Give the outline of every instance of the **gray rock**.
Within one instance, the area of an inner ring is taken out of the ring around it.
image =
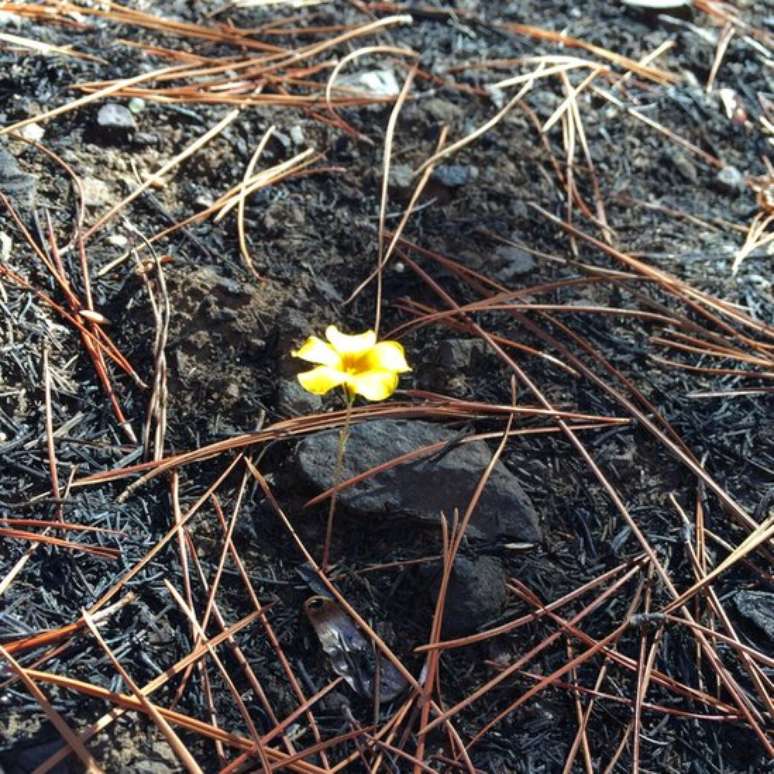
[[[16,207],[23,212],[31,209],[34,205],[36,194],[36,177],[21,170],[14,156],[0,146],[0,191],[11,199]]]
[[[774,641],[774,593],[753,591],[740,591],[734,595],[734,601],[739,613],[765,633],[770,641]]]
[[[535,268],[535,260],[531,254],[519,247],[502,245],[496,248],[495,253],[495,268],[497,279],[504,282],[508,282],[513,280],[520,276],[527,274]]]
[[[445,603],[442,629],[444,637],[458,637],[475,632],[483,625],[495,618],[502,612],[507,598],[506,579],[502,565],[498,559],[487,556],[480,556],[473,559],[457,556],[448,586]],[[430,582],[432,602],[436,604],[442,576],[438,572]]]
[[[120,104],[108,102],[99,109],[97,116],[97,123],[101,128],[106,129],[125,131],[132,130],[136,127],[134,116],[128,108]]]
[[[434,119],[440,123],[450,124],[461,117],[464,113],[463,109],[457,105],[449,101],[435,97],[421,103],[426,112]]]
[[[395,466],[339,493],[338,501],[342,506],[362,514],[387,517],[411,517],[430,525],[439,525],[441,511],[450,519],[456,507],[463,514],[481,476],[491,459],[491,453],[484,441],[447,447],[440,455]],[[408,452],[439,442],[448,443],[457,440],[457,433],[436,424],[418,421],[378,420],[355,425],[352,429],[346,451],[342,478],[346,479]],[[525,542],[538,542],[542,538],[535,509],[514,475],[499,461],[493,471],[470,523],[467,534],[475,538],[494,540],[502,537]],[[301,477],[318,491],[331,487],[338,442],[338,431],[325,431],[307,437],[299,444],[296,457],[297,467]]]
[[[295,416],[322,411],[323,403],[322,397],[306,392],[296,379],[281,379],[278,390],[278,409],[284,415]],[[315,367],[310,364],[310,368]]]
[[[453,371],[464,371],[472,365],[477,357],[484,353],[487,345],[479,339],[449,339],[441,342],[438,349],[438,363],[444,368]]]
[[[736,168],[732,166],[724,166],[717,174],[714,180],[715,188],[720,192],[731,195],[737,195],[743,191],[745,187],[745,179],[741,172]]]
[[[461,187],[475,180],[478,176],[478,168],[474,166],[458,165],[441,165],[433,172],[432,179],[436,182],[448,188],[454,188]]]

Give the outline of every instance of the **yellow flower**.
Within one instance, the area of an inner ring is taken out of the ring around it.
[[[327,342],[313,335],[299,349],[290,353],[295,357],[317,365],[317,367],[298,375],[299,383],[310,393],[321,395],[342,384],[350,396],[358,394],[371,401],[381,401],[392,395],[397,387],[400,373],[410,371],[402,345],[395,341],[377,341],[375,332],[371,330],[357,335],[344,334],[331,324],[326,330]]]

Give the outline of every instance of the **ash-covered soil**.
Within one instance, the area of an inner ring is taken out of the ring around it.
[[[139,686],[191,652],[196,634],[164,583],[169,581],[203,616],[234,511],[233,541],[272,629],[256,621],[235,637],[266,697],[262,700],[232,649],[218,649],[259,734],[336,677],[304,613],[304,600],[321,590],[270,500],[241,464],[209,495],[237,451],[182,466],[120,497],[133,478],[80,486],[86,476],[143,462],[154,454],[141,443],[157,375],[160,320],[164,321],[164,456],[182,453],[300,416],[342,408],[338,395],[317,399],[297,389],[291,349],[332,322],[354,332],[373,325],[376,283],[349,299],[376,266],[385,139],[391,100],[337,109],[349,132],[322,106],[246,106],[227,128],[90,236],[85,247],[94,307],[108,322],[105,329],[140,378],[108,365],[115,396],[137,441],[122,428],[77,329],[40,294],[66,308],[68,295],[23,234],[50,258],[49,217],[72,290],[84,297],[77,187],[63,165],[20,138],[0,136],[0,189],[20,218],[0,208],[0,264],[27,278],[28,287],[0,273],[0,518],[60,520],[116,532],[55,532],[71,540],[119,549],[116,560],[10,537],[0,537],[0,606],[0,643],[71,624],[146,555],[195,504],[185,547],[172,538],[122,589],[135,597],[101,624],[101,635]],[[316,93],[336,61],[362,45],[398,46],[419,52],[419,71],[394,129],[386,229],[396,229],[417,179],[413,172],[433,154],[444,126],[451,144],[489,121],[520,87],[491,90],[488,85],[535,68],[540,55],[582,57],[608,68],[576,101],[583,131],[541,127],[565,99],[561,75],[542,79],[494,127],[438,165],[403,233],[409,241],[384,269],[382,333],[426,311],[449,309],[439,290],[464,306],[488,292],[479,277],[521,294],[519,302],[582,306],[578,313],[487,311],[473,318],[488,332],[562,361],[511,348],[506,351],[555,407],[588,415],[632,418],[626,407],[568,362],[573,354],[653,419],[655,408],[707,472],[742,510],[761,523],[774,482],[771,333],[719,319],[763,346],[751,362],[666,347],[655,341],[669,326],[653,318],[594,312],[603,306],[672,316],[723,337],[730,331],[641,274],[601,275],[628,267],[581,238],[572,238],[534,206],[565,219],[568,142],[575,145],[576,228],[739,309],[763,327],[774,325],[771,253],[756,248],[733,275],[732,262],[762,204],[756,189],[772,153],[772,13],[766,2],[736,2],[739,24],[707,89],[723,26],[698,9],[672,18],[617,2],[459,2],[417,7],[357,2],[226,10],[210,19],[210,3],[133,3],[131,7],[178,21],[254,29],[251,39],[291,50],[394,13],[413,11],[413,21],[341,44],[291,74],[298,82],[263,85],[269,94]],[[514,580],[548,603],[641,554],[642,545],[586,462],[562,432],[515,435],[500,461],[532,507],[541,532],[481,533],[463,542],[461,563],[450,593],[444,636],[471,633],[533,612]],[[0,126],[6,127],[84,95],[76,85],[115,80],[200,57],[202,69],[258,51],[75,11],[46,18],[0,3],[0,32],[72,50],[95,59],[40,52],[0,37]],[[416,677],[425,659],[413,650],[428,641],[442,550],[440,519],[417,518],[401,501],[398,467],[385,506],[359,510],[357,496],[339,503],[331,552],[339,589]],[[595,656],[507,715],[470,748],[472,765],[486,772],[561,772],[576,735],[579,713],[593,704],[576,770],[631,770],[637,673]],[[85,228],[228,114],[230,104],[166,101],[159,95],[108,97],[41,123],[40,141],[77,175],[83,195]],[[577,433],[680,591],[694,582],[695,519],[703,524],[709,570],[747,535],[724,502],[636,420]],[[769,764],[765,748],[745,720],[653,682],[642,713],[639,764],[643,771],[757,772]],[[444,319],[402,335],[412,369],[393,400],[429,406],[428,393],[495,406],[510,405],[512,370],[492,347]],[[319,560],[328,506],[303,507],[327,482],[308,476],[291,433],[266,444],[240,448],[263,473],[301,540]],[[445,653],[438,699],[450,708],[562,626],[546,616],[498,638]],[[0,768],[8,774],[31,772],[62,746],[59,734],[21,683],[7,673],[0,698]],[[742,642],[772,656],[767,602],[774,599],[765,549],[723,574],[712,587]],[[246,198],[245,235],[254,273],[241,257],[235,214],[193,222],[154,243],[155,264],[143,240],[210,206],[241,180],[268,127],[276,127],[255,170],[283,162],[310,147],[318,156],[311,166]],[[130,711],[86,744],[105,771],[177,772],[181,765],[150,721]],[[465,741],[537,681],[589,647],[565,631],[513,676],[454,717],[455,727]],[[63,642],[15,654],[22,664],[130,694],[94,637],[81,631]],[[152,695],[156,704],[208,720],[210,693],[220,727],[248,737],[248,728],[213,661],[206,679],[195,669],[180,697],[178,676]],[[733,707],[732,700],[686,626],[664,625],[654,666],[659,672]],[[598,641],[633,614],[659,610],[672,599],[656,571],[643,569],[578,625]],[[314,709],[324,739],[391,718],[395,704],[374,705],[342,683]],[[437,501],[446,476],[476,476],[483,471],[451,440],[457,458],[410,468],[413,501]],[[664,45],[654,65],[675,77],[665,84],[631,73],[592,52],[543,40],[508,24],[552,30],[639,62]],[[111,708],[104,700],[41,683],[55,710],[79,732]],[[230,625],[255,610],[236,563],[229,557],[219,581],[218,612]],[[503,415],[484,410],[444,421],[437,440],[504,430]],[[354,59],[341,75],[381,71],[402,85],[412,59],[376,52]],[[715,643],[763,729],[773,723],[734,649]],[[221,770],[217,749],[202,736],[176,728],[205,772]],[[447,736],[436,729],[425,750],[430,771],[453,771]],[[619,653],[636,660],[656,629],[629,627],[616,642]],[[45,351],[60,497],[53,497],[47,432]],[[727,631],[704,597],[693,610],[700,624]],[[315,744],[303,717],[289,735],[298,750]],[[382,770],[408,771],[412,763],[387,751]],[[541,407],[524,380],[518,380],[518,405]],[[476,275],[456,273],[422,250],[450,258]],[[571,619],[604,587],[559,611]],[[348,741],[327,754],[331,765],[357,749]],[[514,429],[548,427],[543,417],[520,417]],[[295,689],[277,655],[278,645],[300,684]],[[53,771],[82,770],[72,754]],[[380,457],[394,448],[374,431]],[[613,376],[591,354],[600,354],[620,372]],[[577,89],[589,68],[566,75]],[[763,665],[760,681],[770,687],[771,667]],[[688,529],[670,495],[694,524]],[[241,77],[224,67],[224,82]]]

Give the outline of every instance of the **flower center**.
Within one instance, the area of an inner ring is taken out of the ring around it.
[[[341,355],[342,361],[342,370],[348,374],[354,374],[362,372],[366,367],[366,356],[361,354],[357,355],[347,354]]]

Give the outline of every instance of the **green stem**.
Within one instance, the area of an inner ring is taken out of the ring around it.
[[[332,484],[333,490],[330,498],[321,566],[322,572],[327,572],[328,566],[334,519],[338,492],[337,488],[343,472],[343,466],[346,447],[350,432],[351,413],[354,402],[355,395],[348,392],[345,387],[346,403],[346,410],[345,421],[339,432],[337,455]]]

